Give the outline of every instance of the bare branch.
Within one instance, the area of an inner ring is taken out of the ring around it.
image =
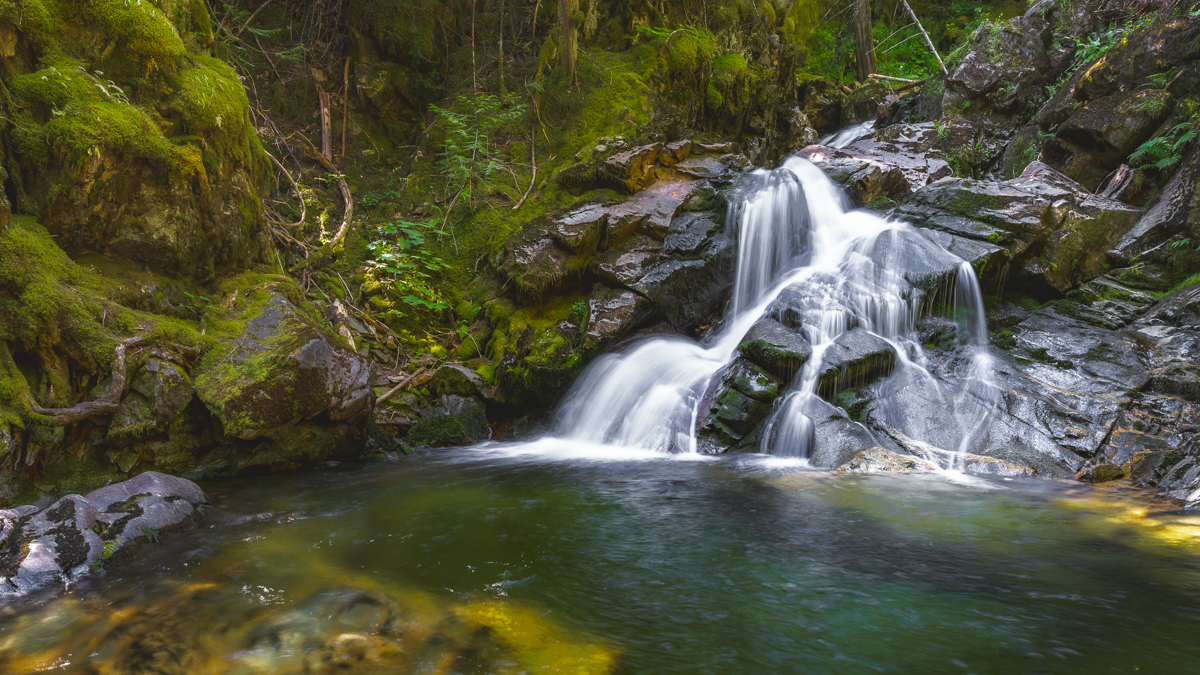
[[[40,407],[35,401],[30,404],[34,413],[51,418],[47,423],[51,426],[63,426],[79,422],[94,416],[114,414],[118,408],[127,378],[126,350],[145,341],[145,334],[118,343],[114,350],[114,361],[110,384],[105,395],[93,401],[82,402],[70,408],[47,409]]]

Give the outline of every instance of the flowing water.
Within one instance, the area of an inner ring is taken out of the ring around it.
[[[64,594],[30,598],[0,611],[0,671],[120,674],[463,673],[1180,673],[1200,671],[1200,644],[1193,635],[1200,615],[1200,519],[1172,512],[1139,492],[1050,481],[972,478],[952,471],[924,476],[848,476],[807,469],[814,436],[805,405],[818,401],[818,368],[829,346],[846,331],[860,327],[890,343],[898,363],[886,385],[923,391],[921,398],[900,396],[878,413],[909,436],[956,452],[969,452],[997,406],[979,287],[971,268],[909,226],[847,209],[840,192],[811,164],[793,159],[778,171],[758,173],[729,211],[739,253],[729,315],[706,341],[655,337],[595,361],[559,408],[557,432],[532,442],[440,450],[406,460],[204,484],[214,504],[198,527],[143,551],[135,560]],[[759,454],[712,457],[697,453],[696,429],[704,398],[752,324],[784,297],[813,353],[772,412]],[[914,327],[935,310],[956,318],[970,368],[955,382],[931,376]],[[952,413],[954,424],[934,423],[930,401]]]
[[[90,588],[27,607],[0,624],[0,671],[125,673],[428,673],[607,672],[614,659],[627,673],[1189,673],[1200,669],[1194,621],[1200,620],[1200,520],[1089,486],[1045,481],[952,482],[940,476],[852,477],[798,469],[781,459],[748,457],[682,461],[644,451],[620,453],[549,440],[532,445],[453,449],[397,462],[204,484],[216,503],[198,528],[142,552],[137,560]],[[399,656],[350,661],[346,669],[304,670],[296,659],[362,629],[361,612],[340,611],[333,629],[321,599],[349,586],[388,596],[403,608]],[[481,648],[479,624],[505,645]]]
[[[663,452],[697,452],[696,429],[705,394],[714,378],[736,357],[736,348],[753,324],[767,313],[782,293],[791,292],[802,300],[792,308],[794,322],[813,348],[812,356],[793,378],[788,392],[771,416],[761,442],[761,453],[807,458],[812,450],[813,422],[802,411],[815,399],[825,353],[845,331],[859,327],[889,342],[897,355],[899,378],[915,379],[935,391],[935,397],[958,423],[956,429],[938,428],[934,434],[923,423],[928,417],[899,407],[888,419],[906,434],[952,451],[966,452],[1000,400],[998,391],[990,385],[990,364],[982,297],[973,269],[907,224],[851,209],[839,189],[809,161],[792,157],[777,171],[756,171],[743,199],[732,201],[728,217],[738,241],[736,269],[728,317],[712,337],[701,343],[678,337],[656,337],[599,359],[578,379],[560,410],[559,438]],[[938,383],[926,370],[923,350],[915,332],[916,320],[948,302],[951,314],[960,320],[972,361],[971,374],[950,388]],[[940,263],[944,277],[925,290],[914,284]]]

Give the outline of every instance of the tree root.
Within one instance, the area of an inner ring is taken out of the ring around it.
[[[111,382],[105,395],[93,401],[82,402],[70,408],[50,409],[42,408],[35,402],[30,402],[33,413],[50,418],[44,424],[56,427],[76,423],[97,415],[108,415],[116,412],[127,380],[127,371],[126,350],[145,341],[147,336],[142,335],[119,342],[114,351],[114,362]]]
[[[306,143],[306,154],[319,163],[328,171],[337,177],[339,189],[345,204],[345,209],[342,223],[332,239],[324,244],[314,255],[297,264],[290,271],[294,273],[326,257],[337,250],[342,244],[348,232],[353,219],[354,205],[351,191],[345,179],[331,161],[309,143]]]

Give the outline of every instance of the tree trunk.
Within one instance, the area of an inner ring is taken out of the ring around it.
[[[859,81],[865,83],[868,77],[876,72],[876,65],[872,32],[872,21],[869,0],[855,0],[854,32],[857,75]]]
[[[573,18],[577,5],[577,0],[559,0],[559,9],[560,29],[559,42],[560,46],[559,53],[559,64],[566,69],[569,78],[573,80],[575,76],[576,46],[575,28]]]

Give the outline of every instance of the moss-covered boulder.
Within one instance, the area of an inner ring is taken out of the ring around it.
[[[422,411],[422,419],[409,429],[407,438],[410,443],[420,446],[442,447],[456,445],[465,445],[489,439],[491,435],[483,403],[476,399],[447,394],[443,396],[437,405]]]
[[[800,334],[789,329],[773,319],[764,318],[754,324],[740,343],[738,349],[749,360],[781,379],[788,380],[799,370],[812,354],[812,349],[807,340]]]
[[[281,277],[242,275],[223,284],[224,297],[203,317],[206,330],[217,338],[218,344],[196,368],[195,393],[213,415],[219,437],[256,442],[234,458],[237,467],[297,464],[356,455],[361,449],[374,398],[375,364],[351,350],[344,340],[323,328],[293,283]]]
[[[1047,53],[1051,40],[1050,24],[1042,18],[1021,16],[1002,23],[985,23],[976,30],[965,47],[966,53],[949,58],[953,71],[945,80],[945,90],[941,105],[945,115],[952,118],[962,118],[1007,137],[1034,115],[1047,97],[1046,86],[1055,79]]]
[[[172,274],[206,280],[243,269],[266,256],[261,195],[266,192],[270,166],[250,119],[246,92],[232,67],[208,54],[211,43],[207,13],[202,3],[177,1],[155,3],[93,2],[40,2],[0,3],[0,29],[9,31],[16,45],[1,66],[9,95],[5,106],[12,124],[5,131],[11,152],[6,160],[18,212],[33,214],[56,236],[58,245],[73,255],[97,253],[134,262]]]

